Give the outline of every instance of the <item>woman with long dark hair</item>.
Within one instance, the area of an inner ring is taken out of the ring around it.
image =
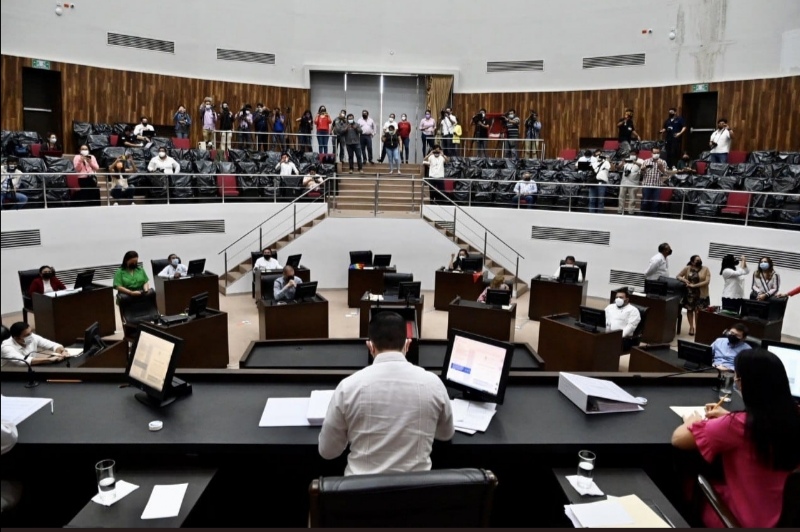
[[[723,278],[724,284],[722,294],[722,308],[739,314],[742,300],[744,296],[743,278],[750,272],[746,262],[746,258],[743,254],[739,259],[735,258],[733,254],[728,254],[723,257],[721,267],[720,274]]]
[[[140,296],[146,293],[150,290],[150,284],[149,279],[146,273],[139,263],[139,257],[137,251],[128,251],[125,254],[120,267],[115,273],[113,283],[113,287],[121,294],[132,296]]]
[[[800,412],[791,395],[786,369],[779,358],[765,349],[748,349],[738,354],[734,362],[735,384],[745,404],[744,412],[730,412],[713,404],[706,405],[706,420],[696,415],[688,416],[673,433],[672,445],[683,450],[698,450],[707,462],[720,458],[725,479],[715,486],[721,497],[742,525],[747,528],[764,528],[775,527],[781,514],[784,485],[789,474],[800,465]],[[704,524],[710,527],[718,527],[722,524],[710,505],[703,513]]]
[[[687,309],[687,318],[690,328],[689,335],[695,335],[695,312],[703,309],[709,306],[710,302],[709,295],[709,286],[711,275],[708,267],[704,266],[699,255],[693,255],[687,264],[676,277],[686,285],[686,294],[683,299],[682,304],[683,308]]]
[[[754,272],[750,298],[763,301],[775,296],[779,293],[780,285],[780,276],[774,269],[773,260],[769,257],[765,256],[760,259],[757,270]]]

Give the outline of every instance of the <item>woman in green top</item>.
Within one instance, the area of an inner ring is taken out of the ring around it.
[[[138,260],[138,253],[135,251],[128,251],[124,256],[121,267],[116,271],[113,282],[114,287],[119,293],[131,296],[139,296],[146,293],[150,290],[149,278],[143,268],[139,267]]]

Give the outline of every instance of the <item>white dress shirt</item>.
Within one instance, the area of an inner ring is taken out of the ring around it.
[[[0,450],[0,454],[4,454],[14,447],[18,438],[18,433],[16,425],[12,422],[8,420],[2,420],[2,447]]]
[[[523,196],[534,195],[538,193],[538,188],[536,183],[532,179],[528,181],[521,180],[516,183],[514,190],[515,195],[519,196]]]
[[[293,162],[290,161],[286,162],[279,162],[274,169],[279,170],[279,175],[284,176],[290,176],[293,174],[299,175],[299,171]]]
[[[713,132],[710,138],[711,142],[714,142],[718,145],[710,150],[710,153],[730,153],[731,138],[729,130],[726,128],[721,130],[718,129]]]
[[[0,366],[5,366],[6,364],[18,366],[24,366],[23,360],[31,364],[34,354],[46,351],[54,351],[63,347],[62,345],[51,341],[36,334],[32,334],[27,338],[31,338],[30,344],[20,345],[15,341],[13,337],[2,342],[0,351],[1,351],[2,360],[0,360]]]
[[[188,269],[184,264],[179,263],[177,267],[176,267],[171,264],[167,265],[158,275],[159,277],[166,278],[172,278],[177,271],[182,278],[188,275]]]
[[[605,308],[606,318],[606,330],[611,331],[622,330],[622,337],[631,337],[641,320],[640,311],[630,303],[622,307],[617,307],[616,304],[610,304]]]
[[[749,275],[749,268],[746,267],[736,266],[735,269],[728,268],[722,271],[722,276],[724,280],[724,285],[721,298],[740,299],[744,297],[744,276]]]
[[[155,131],[154,127],[150,124],[144,125],[140,123],[134,127],[133,134],[137,136],[141,136],[145,131]]]
[[[649,265],[645,273],[645,280],[658,280],[660,276],[669,277],[669,267],[667,259],[659,252],[650,259]]]
[[[407,361],[401,352],[385,352],[376,356],[372,365],[362,369],[340,382],[330,403],[319,437],[319,452],[324,459],[333,459],[341,455],[349,442],[350,450],[345,475],[430,470],[433,439],[450,440],[454,433],[452,407],[445,388],[439,377]]]
[[[423,164],[429,165],[429,178],[445,178],[445,159],[443,155],[438,156],[432,155],[426,159]]]
[[[255,261],[254,269],[269,270],[282,270],[283,267],[281,265],[275,258],[271,257],[268,261],[262,256]]]
[[[168,155],[163,159],[157,156],[151,159],[148,165],[148,172],[160,171],[169,174],[169,173],[176,174],[180,173],[180,164],[174,159]]]
[[[558,278],[560,274],[560,269],[563,266],[568,267],[579,268],[578,275],[578,282],[583,282],[583,274],[581,269],[576,265],[565,264],[560,266],[559,265],[559,269],[555,272],[554,277]]]

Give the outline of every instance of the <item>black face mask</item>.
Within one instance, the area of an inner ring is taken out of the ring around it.
[[[269,261],[270,259],[271,261],[271,255],[265,254],[263,256],[265,260]]]
[[[129,263],[127,266],[128,269],[133,270],[137,268],[138,264],[139,263]]]
[[[702,266],[702,261],[699,260],[694,263],[694,267],[699,268],[703,267]]]
[[[726,336],[730,345],[736,345],[742,341],[741,339],[736,336],[732,334],[728,334],[724,336]]]
[[[42,278],[48,280],[46,279],[50,279],[53,277],[53,273],[51,272],[45,272],[43,273],[42,274]]]

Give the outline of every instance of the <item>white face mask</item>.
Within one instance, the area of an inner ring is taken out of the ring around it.
[[[89,151],[87,150],[81,150],[80,153],[83,156],[87,156],[89,155]]]
[[[51,136],[53,137],[49,137],[51,138],[49,139],[51,143],[55,143],[57,140],[58,139],[54,136]]]
[[[164,152],[159,152],[159,156],[160,158],[164,158],[166,157],[166,153]]]
[[[515,115],[513,114],[515,113],[511,113],[507,116],[512,119],[513,119]]]
[[[23,342],[25,346],[30,346],[32,345],[34,340],[32,336],[28,336],[24,338]]]
[[[209,110],[211,109],[211,105],[207,104],[206,106],[205,104],[205,109]]]
[[[403,119],[403,121],[407,120],[407,116],[403,115],[401,118],[402,121]]]
[[[652,155],[652,159],[654,160],[658,160],[660,158],[660,154],[658,153],[653,153]]]
[[[172,264],[172,265],[176,267],[179,265],[180,260],[176,258],[171,260]]]
[[[390,122],[394,122],[395,120],[395,118],[394,117],[390,117],[389,120]]]
[[[615,299],[615,305],[618,307],[623,307],[625,303],[624,299],[619,297]]]

